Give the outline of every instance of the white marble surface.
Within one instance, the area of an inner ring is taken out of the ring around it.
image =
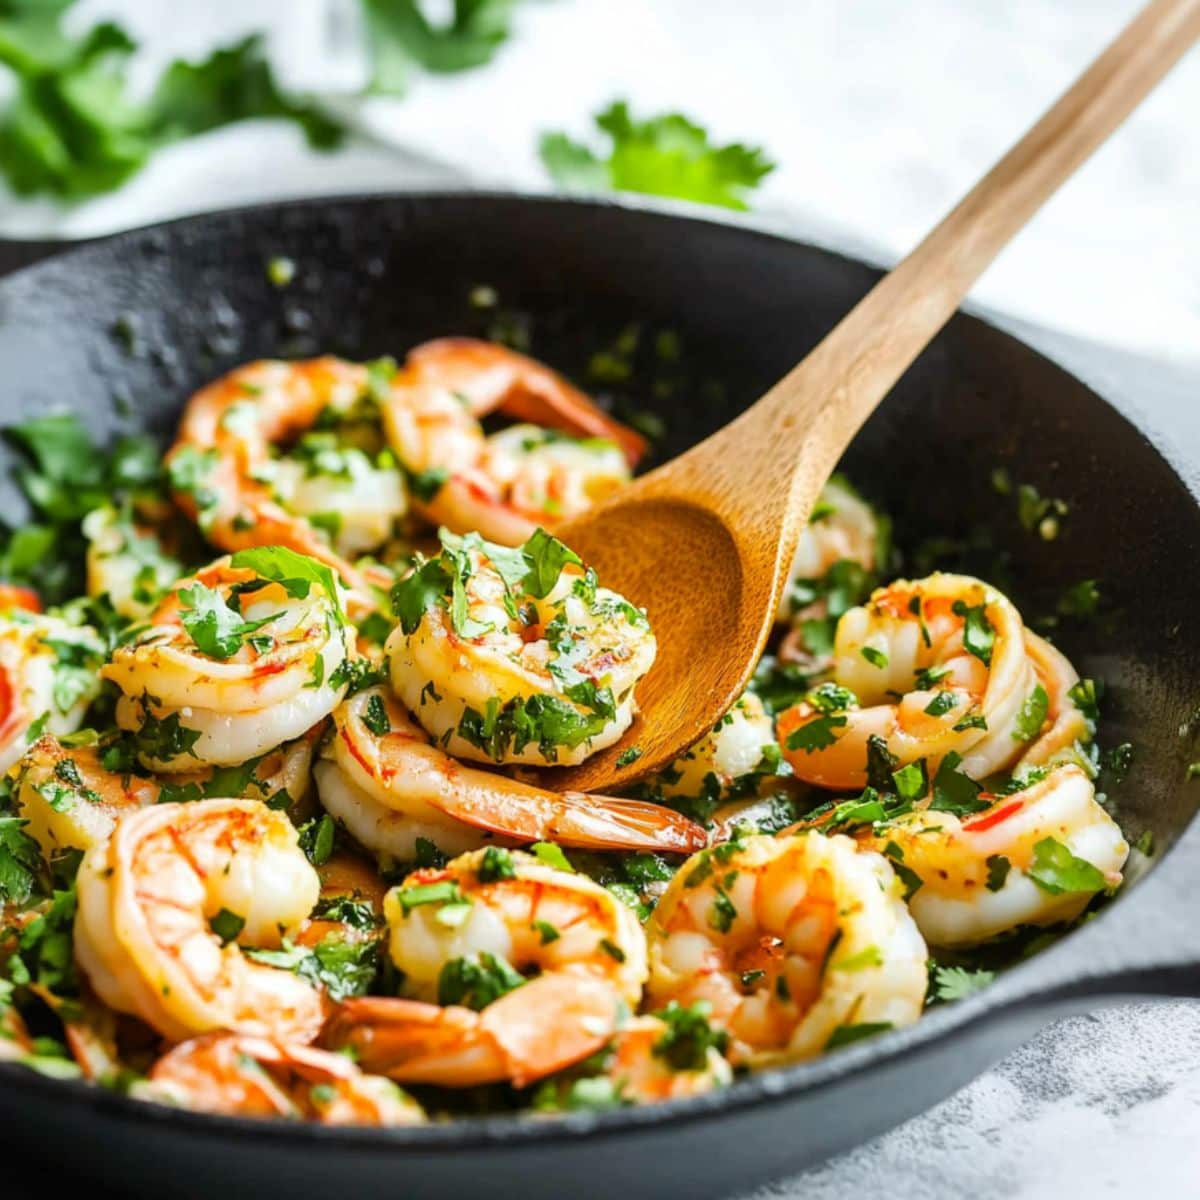
[[[78,236],[219,205],[306,194],[445,185],[459,180],[534,188],[545,185],[534,151],[536,131],[552,126],[583,133],[591,113],[615,96],[627,96],[639,112],[679,107],[711,126],[718,138],[762,141],[780,165],[762,192],[760,220],[887,260],[903,252],[1036,114],[1137,6],[1132,0],[558,0],[541,0],[518,9],[517,37],[490,68],[464,77],[422,80],[403,102],[375,101],[355,114],[367,136],[333,157],[313,155],[292,129],[253,122],[170,149],[120,192],[69,210],[0,196],[0,234]],[[755,1196],[811,1200],[880,1195],[1047,1200],[1138,1191],[1173,1200],[1196,1195],[1200,1168],[1200,1003],[1129,1006],[1055,1024],[1028,1046],[939,1107],[846,1156]],[[975,296],[1000,312],[1100,341],[1200,364],[1200,75],[1200,56],[1195,54],[1004,255]],[[82,0],[79,19],[117,14],[143,38],[142,78],[175,53],[195,54],[250,29],[268,28],[281,71],[297,82],[336,94],[352,91],[362,70],[349,36],[330,51],[329,19],[346,17],[352,0],[221,0],[186,5],[155,0]],[[1172,383],[1181,404],[1192,395],[1189,375]]]

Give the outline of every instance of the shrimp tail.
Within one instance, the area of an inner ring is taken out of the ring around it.
[[[548,975],[536,979],[492,1003],[481,1012],[454,1005],[444,1007],[417,1000],[365,997],[345,1000],[326,1025],[320,1041],[329,1048],[353,1050],[358,1066],[369,1073],[386,1075],[397,1081],[460,1088],[508,1080],[519,1088],[573,1064],[600,1050],[616,1031],[622,1009],[621,998],[609,983],[580,974]]]
[[[707,845],[707,831],[675,810],[651,802],[570,791],[556,793],[510,783],[502,789],[495,787],[493,775],[462,769],[459,779],[477,775],[486,780],[486,789],[443,790],[436,803],[448,814],[465,823],[519,840],[549,840],[580,849],[612,849],[691,853]]]

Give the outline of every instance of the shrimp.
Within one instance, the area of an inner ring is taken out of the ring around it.
[[[341,609],[340,591],[329,571],[325,582],[314,582],[309,570],[315,563],[275,546],[248,553],[248,557],[269,554],[285,568],[281,581],[260,575],[256,569],[224,558],[178,585],[155,610],[151,625],[129,644],[119,647],[101,673],[123,691],[116,713],[119,726],[133,733],[141,762],[152,771],[185,772],[201,764],[238,765],[302,735],[328,715],[346,692],[342,668],[351,652],[351,634]]]
[[[775,735],[773,720],[756,694],[747,692],[737,700],[714,727],[670,766],[638,785],[638,794],[662,802],[691,802],[709,811],[720,805],[758,795],[765,781],[790,771],[781,754]]]
[[[1015,607],[1000,592],[971,577],[937,573],[921,581],[898,581],[874,593],[867,605],[849,610],[838,622],[832,684],[826,684],[780,716],[777,727],[784,751],[798,778],[834,789],[860,789],[866,784],[869,740],[879,738],[900,767],[925,757],[932,769],[951,752],[960,756],[962,773],[977,779],[1013,766],[1029,742],[1041,735],[1049,707],[1046,680],[1057,704],[1050,742],[1059,743],[1068,731],[1086,732],[1085,723],[1067,694],[1076,676],[1067,661],[1027,632]]]
[[[842,475],[833,475],[822,489],[807,526],[802,530],[774,619],[780,624],[794,626],[785,639],[785,660],[811,654],[804,641],[803,624],[809,621],[839,616],[864,596],[859,590],[882,565],[888,554],[887,525]]]
[[[244,955],[241,946],[277,947],[306,920],[318,897],[319,879],[299,846],[295,829],[284,815],[254,801],[217,799],[159,805],[122,815],[108,840],[86,851],[77,877],[78,913],[74,929],[75,956],[97,994],[109,1007],[138,1017],[172,1042],[218,1030],[310,1042],[326,1016],[321,991],[289,971],[256,962]],[[223,937],[209,924],[221,916]]]
[[[107,595],[116,612],[132,620],[142,620],[151,612],[163,593],[185,573],[182,561],[169,551],[162,536],[162,522],[145,523],[110,506],[103,506],[88,513],[82,523],[82,530],[88,543],[86,562],[88,595]]]
[[[899,881],[882,855],[860,851],[848,837],[802,833],[781,837],[755,835],[708,849],[684,863],[646,924],[651,972],[645,996],[651,1005],[708,1003],[713,1024],[728,1033],[730,1061],[735,1065],[765,1066],[812,1057],[822,1052],[848,1026],[896,1027],[912,1023],[921,1015],[927,983],[927,949],[904,904]]]
[[[684,1046],[686,1056],[679,1056],[671,1025],[655,1015],[630,1018],[601,1052],[560,1076],[542,1081],[533,1096],[533,1108],[539,1112],[566,1111],[584,1105],[593,1109],[602,1104],[621,1105],[654,1103],[697,1096],[732,1083],[732,1068],[714,1044]]]
[[[215,1033],[193,1038],[173,1048],[155,1063],[146,1082],[137,1090],[138,1098],[156,1100],[198,1111],[240,1116],[301,1118],[325,1124],[351,1124],[389,1126],[424,1124],[424,1110],[389,1080],[364,1074],[347,1057],[308,1046],[241,1034]]]
[[[404,862],[414,859],[418,837],[434,842],[443,852],[454,854],[486,845],[499,836],[510,843],[549,840],[579,847],[686,852],[705,844],[704,830],[669,809],[645,802],[576,793],[556,793],[458,763],[425,734],[383,687],[364,690],[344,702],[334,713],[336,735],[327,742],[315,772],[322,805],[369,850]]]
[[[596,577],[562,544],[541,531],[516,551],[489,544],[473,534],[460,538],[442,532],[443,553],[423,564],[394,590],[393,599],[401,621],[386,643],[392,687],[423,728],[453,756],[492,763],[575,764],[619,739],[632,722],[636,709],[634,688],[655,660],[656,642],[644,613],[610,590],[598,587]]]
[[[328,533],[311,519],[319,513],[336,514],[340,544],[347,553],[381,544],[408,506],[398,468],[376,464],[357,447],[334,448],[335,470],[314,470],[314,454],[297,469],[281,464],[271,451],[312,429],[325,414],[346,418],[372,385],[369,368],[329,356],[296,362],[263,360],[243,365],[197,392],[187,403],[176,442],[166,459],[176,500],[215,545],[230,552],[268,545],[281,545],[329,565],[359,596],[368,597],[375,577],[351,564],[330,542]]]
[[[59,617],[31,613],[16,594],[17,605],[0,614],[0,773],[7,771],[26,749],[29,731],[34,727],[62,736],[78,729],[90,704],[99,690],[97,671],[105,656],[104,644],[92,627],[72,624]]]
[[[103,766],[103,752],[96,744],[68,749],[50,735],[42,735],[19,763],[15,797],[18,814],[27,822],[26,833],[36,841],[47,862],[54,854],[68,849],[87,850],[106,841],[119,817],[157,802],[159,789],[154,781],[135,775],[114,773]]]
[[[462,1087],[509,1080],[518,1088],[584,1059],[604,1046],[639,1000],[646,975],[645,939],[635,915],[606,889],[583,876],[547,866],[533,856],[493,848],[460,856],[441,868],[416,871],[386,896],[385,909],[390,929],[389,952],[411,999],[359,998],[344,1001],[323,1034],[326,1045],[351,1048],[364,1069],[406,1082]]]
[[[964,817],[927,807],[869,828],[859,837],[904,867],[910,890],[909,909],[929,944],[941,947],[970,946],[1022,925],[1044,925],[1070,921],[1079,916],[1097,891],[1118,887],[1129,848],[1119,828],[1096,799],[1093,784],[1077,765],[1063,764],[1041,773],[1018,792],[994,797],[988,808]]]
[[[416,503],[428,520],[461,533],[474,531],[501,544],[517,545],[529,538],[538,526],[550,526],[576,514],[623,484],[646,447],[642,437],[605,414],[587,397],[547,367],[501,346],[466,338],[445,338],[416,347],[395,377],[383,408],[383,419],[392,448],[413,480]],[[553,441],[539,429],[508,430],[490,439],[484,435],[478,418],[497,409],[514,419],[561,432]]]

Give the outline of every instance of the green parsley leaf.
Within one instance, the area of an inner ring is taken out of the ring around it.
[[[235,568],[252,570],[261,578],[277,583],[292,597],[302,599],[307,597],[314,585],[324,591],[341,623],[345,623],[336,578],[331,568],[315,559],[284,547],[275,545],[256,547],[239,551],[232,556],[229,564]]]
[[[893,1029],[892,1023],[887,1021],[839,1025],[825,1043],[824,1050],[829,1051],[876,1035]]]
[[[957,770],[961,757],[956,751],[950,751],[942,761],[933,781],[933,797],[929,806],[929,810],[946,812],[961,816],[981,811],[989,807],[989,801],[980,799],[981,786]]]
[[[41,853],[38,844],[23,831],[27,821],[13,816],[0,816],[0,902],[23,906],[32,894],[37,877],[42,867]]]
[[[381,738],[386,736],[393,730],[385,701],[380,694],[376,693],[369,697],[362,717],[363,723],[372,734]]]
[[[523,985],[527,980],[502,957],[485,951],[475,955],[450,960],[443,966],[438,979],[438,1004],[443,1005],[460,1005],[479,1011],[509,992]]]
[[[545,865],[563,871],[574,873],[574,868],[563,851],[557,844],[550,842],[536,842],[529,847],[529,852]]]
[[[522,582],[526,594],[536,598],[545,598],[557,583],[564,567],[569,564],[582,565],[582,561],[577,554],[544,530],[539,527],[523,546],[521,552],[528,566]]]
[[[936,1000],[946,1002],[960,1000],[982,990],[992,983],[996,977],[994,971],[983,969],[971,969],[960,967],[935,965],[932,970],[933,995]]]
[[[1011,869],[1011,862],[1007,857],[1000,855],[991,855],[986,858],[985,863],[988,873],[986,883],[987,890],[993,892],[1001,890],[1004,886]]]
[[[986,614],[986,603],[975,606],[967,606],[962,600],[956,600],[951,608],[954,613],[964,618],[963,644],[966,650],[986,665],[990,667],[995,638],[995,632]]]
[[[483,66],[489,62],[509,36],[513,0],[453,0],[447,23],[435,24],[428,18],[418,0],[363,0],[373,72],[371,91],[399,96],[406,92],[415,73],[421,70],[437,73],[459,72]]]
[[[889,660],[886,653],[874,647],[868,646],[863,646],[860,651],[862,657],[868,662],[879,669],[883,669],[888,666]]]
[[[615,190],[667,196],[739,210],[747,209],[746,197],[774,168],[761,149],[737,143],[718,146],[711,143],[705,130],[677,112],[635,122],[625,101],[617,101],[594,118],[597,129],[611,140],[604,157],[561,132],[543,134],[539,148],[540,157],[556,185],[565,189],[593,191]]]
[[[1049,707],[1049,698],[1043,686],[1039,683],[1025,700],[1019,713],[1011,737],[1016,742],[1028,742],[1038,735],[1046,719]]]
[[[221,941],[223,945],[234,942],[245,927],[245,919],[223,907],[209,922],[211,930]]]
[[[923,758],[893,773],[892,778],[898,795],[904,800],[913,803],[923,798],[929,790],[929,785],[926,762]]]
[[[728,1044],[728,1036],[725,1031],[714,1027],[710,1021],[711,1007],[706,1001],[698,1001],[688,1007],[671,1000],[666,1007],[652,1014],[665,1024],[666,1030],[652,1047],[652,1054],[664,1060],[674,1071],[702,1071],[707,1067],[710,1048],[724,1054]]]
[[[481,883],[487,883],[516,878],[515,866],[511,853],[506,849],[489,845],[484,851],[478,871],[478,878]]]
[[[810,754],[833,745],[837,740],[838,735],[835,731],[847,726],[847,718],[843,716],[823,716],[807,722],[789,734],[786,740],[786,747],[790,750],[801,750]]]
[[[1089,893],[1103,890],[1107,885],[1104,874],[1091,863],[1074,855],[1066,845],[1048,836],[1035,844],[1033,862],[1025,872],[1042,890],[1052,895],[1068,893]]]
[[[208,657],[219,660],[229,659],[241,649],[250,634],[277,619],[282,614],[276,613],[251,621],[244,621],[240,611],[230,607],[219,591],[199,583],[179,591],[182,623],[199,650]]]

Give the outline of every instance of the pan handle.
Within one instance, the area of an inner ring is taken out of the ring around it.
[[[1013,1004],[1083,1007],[1079,1000],[1139,996],[1200,998],[1200,824],[1194,819],[1174,844],[1109,906],[1046,952],[1002,976],[994,986]]]

